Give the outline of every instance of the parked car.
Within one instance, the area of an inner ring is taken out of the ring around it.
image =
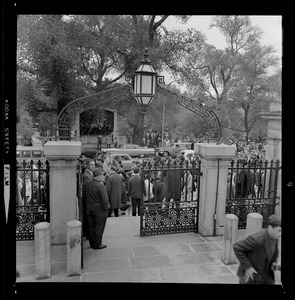
[[[89,149],[87,150],[83,150],[81,153],[81,155],[83,155],[87,157],[92,158],[92,159],[96,157],[100,154],[102,153],[102,151],[93,149]]]
[[[36,163],[40,160],[43,164],[46,160],[46,158],[44,156],[44,151],[43,146],[25,146],[17,145],[16,154],[16,158],[19,163],[21,163],[25,160],[26,162],[30,162],[32,160]]]
[[[151,156],[155,154],[155,150],[154,148],[142,147],[138,145],[134,144],[120,144],[116,147],[118,148],[105,148],[101,150],[106,151],[112,153],[122,153],[130,155],[132,157],[140,157]]]
[[[132,161],[133,161],[131,157],[127,154],[121,153],[110,153],[110,157],[113,158],[114,158],[118,161],[121,161],[124,171],[130,171],[132,167]]]
[[[191,149],[192,142],[176,142],[178,143],[173,143],[168,147],[160,147],[155,149],[159,154],[161,156],[176,156],[181,150],[190,149]]]

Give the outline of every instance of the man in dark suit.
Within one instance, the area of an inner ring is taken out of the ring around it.
[[[86,167],[82,177],[83,183],[83,198],[82,196],[83,204],[83,237],[86,237],[89,241],[89,229],[88,218],[86,212],[86,195],[85,184],[93,179],[93,175],[92,171],[95,167],[95,161],[92,159],[87,159],[86,161],[85,159]]]
[[[142,199],[142,195],[146,195],[146,191],[144,181],[139,174],[140,169],[138,167],[134,167],[133,170],[133,174],[129,180],[128,181],[128,194],[131,198],[132,208],[132,216],[136,216],[136,211],[138,212],[138,216],[140,216],[140,208],[143,200]]]
[[[108,170],[108,177],[106,181],[106,188],[110,204],[110,208],[109,215],[107,216],[111,217],[111,212],[114,211],[115,218],[119,216],[119,208],[121,207],[122,187],[122,179],[121,175],[117,174],[115,166],[110,166]]]
[[[281,221],[277,216],[271,215],[267,221],[267,228],[265,228],[256,233],[249,236],[244,239],[237,242],[233,245],[233,249],[240,263],[237,273],[239,277],[239,282],[242,284],[274,284],[274,270],[279,269],[277,264],[278,252],[278,241],[281,236]]]
[[[90,247],[94,249],[94,250],[106,248],[106,245],[101,244],[103,235],[110,206],[107,194],[106,188],[103,182],[103,172],[101,168],[93,169],[93,179],[87,182],[85,186],[86,192],[86,213],[88,217],[89,225],[89,239]]]
[[[181,158],[177,158],[175,164],[173,162],[173,167],[169,170],[167,171],[165,180],[166,188],[166,202],[170,202],[171,198],[173,202],[173,207],[179,208],[180,204],[181,196],[181,192],[183,188],[183,182],[184,172],[181,168],[181,160],[183,164],[183,159]]]

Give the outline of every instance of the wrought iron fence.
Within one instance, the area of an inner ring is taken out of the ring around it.
[[[77,161],[76,181],[77,185],[76,189],[77,191],[77,203],[79,210],[79,220],[81,223],[81,266],[82,270],[84,268],[83,253],[84,249],[83,251],[83,226],[84,222],[83,217],[83,209],[84,211],[85,207],[83,207],[83,181],[82,176],[83,174],[82,169],[82,165],[80,161]]]
[[[162,161],[158,163],[154,163],[143,161],[142,176],[144,178],[146,190],[146,196],[143,196],[143,202],[141,208],[140,231],[140,236],[152,235],[187,232],[198,232],[198,203],[199,197],[200,175],[201,161],[196,161],[181,163],[175,161],[174,163],[168,162],[167,164]]]
[[[37,223],[46,221],[48,223],[50,219],[49,210],[49,174],[50,166],[48,160],[43,163],[39,160],[36,164],[32,159],[29,163],[24,160],[22,163],[17,163],[17,168],[16,172],[17,177],[16,202],[16,240],[34,240],[34,227]]]
[[[250,161],[236,161],[232,160],[228,172],[227,188],[226,211],[227,214],[233,214],[237,215],[239,219],[237,228],[242,229],[246,228],[247,217],[248,213],[260,213],[263,217],[263,227],[265,227],[265,223],[268,217],[275,212],[275,207],[279,204],[277,192],[278,178],[281,167],[278,159],[275,163],[273,160],[269,161],[256,161],[258,160]]]

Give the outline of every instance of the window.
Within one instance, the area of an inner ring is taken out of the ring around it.
[[[32,157],[42,157],[42,151],[40,150],[36,150],[32,151]]]
[[[16,151],[16,157],[20,157],[20,151]]]
[[[28,157],[26,158],[30,157],[31,157],[31,151],[25,150],[27,151],[22,151],[22,157],[25,157],[23,158]]]

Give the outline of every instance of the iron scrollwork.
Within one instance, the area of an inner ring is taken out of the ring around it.
[[[221,137],[221,125],[219,119],[213,110],[209,107],[200,101],[195,99],[192,99],[176,93],[163,87],[158,85],[156,91],[166,97],[175,101],[182,106],[195,113],[207,121],[206,124],[206,130],[211,138],[217,139]]]
[[[67,104],[61,111],[58,116],[57,121],[58,136],[63,137],[70,139],[70,134],[72,126],[73,121],[78,114],[84,111],[92,109],[98,106],[98,104],[103,105],[107,101],[124,96],[131,96],[131,88],[129,84],[121,86],[102,91],[102,92],[95,94],[76,99]]]

